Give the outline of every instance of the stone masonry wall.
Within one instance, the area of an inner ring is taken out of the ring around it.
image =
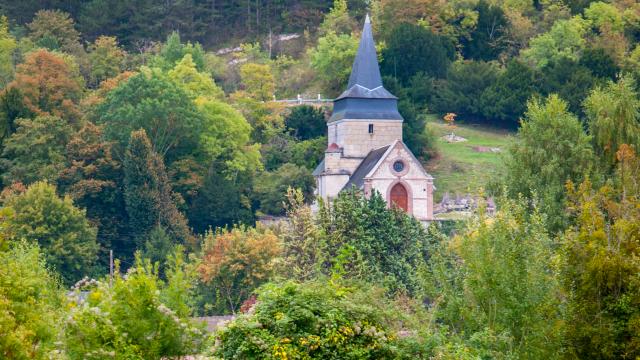
[[[370,151],[392,143],[397,139],[402,139],[402,122],[397,120],[341,120],[329,125],[328,129],[329,133],[329,144],[334,142],[339,146],[343,148],[343,157],[359,157],[364,158]],[[373,134],[369,134],[369,124],[374,124],[374,129]]]

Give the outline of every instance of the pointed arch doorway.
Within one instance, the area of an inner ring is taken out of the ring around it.
[[[408,208],[408,192],[405,186],[401,183],[396,183],[391,189],[389,198],[389,202],[390,206],[399,208],[408,213],[409,206]]]

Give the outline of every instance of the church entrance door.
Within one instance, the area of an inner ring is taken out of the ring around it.
[[[408,194],[406,188],[402,184],[398,183],[392,187],[390,194],[390,204],[395,207],[399,208],[407,212],[408,210]]]

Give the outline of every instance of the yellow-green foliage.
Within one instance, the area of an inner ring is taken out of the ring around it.
[[[168,78],[180,86],[190,95],[195,98],[214,99],[220,99],[224,98],[224,92],[219,87],[218,88],[209,74],[198,71],[194,62],[191,54],[186,54],[175,66],[173,69],[168,72]]]
[[[115,77],[121,73],[123,63],[126,53],[118,45],[116,37],[106,36],[99,36],[90,47],[91,52],[89,56],[89,60],[91,64],[91,70],[90,74],[91,82],[95,87],[104,80]]]
[[[103,359],[152,360],[198,353],[203,345],[205,334],[200,326],[194,326],[183,309],[189,297],[189,282],[171,280],[183,265],[178,260],[169,275],[168,285],[159,280],[156,269],[147,261],[143,260],[138,256],[134,267],[130,268],[125,275],[116,273],[112,286],[108,281],[85,281],[81,290],[89,290],[83,301],[78,296],[78,292],[71,298],[69,314],[64,325],[65,333],[64,349],[70,359]]]
[[[7,18],[3,16],[0,16],[0,87],[3,87],[12,79],[14,70],[13,55],[17,45],[15,38],[9,33],[8,22]]]
[[[570,196],[570,208],[575,215],[576,226],[569,230],[564,238],[563,247],[565,258],[563,270],[564,282],[568,297],[567,342],[571,354],[578,358],[603,359],[636,358],[640,357],[640,256],[640,187],[637,180],[640,175],[640,161],[631,147],[623,144],[617,154],[617,172],[615,184],[594,189],[588,180],[576,187],[572,184],[567,185]]]
[[[499,210],[493,218],[482,211],[470,221],[463,233],[450,240],[443,240],[430,249],[430,259],[424,274],[424,282],[429,298],[434,299],[434,315],[455,332],[461,334],[474,353],[491,358],[513,358],[532,359],[553,358],[561,349],[563,323],[559,306],[561,302],[557,272],[557,261],[552,240],[547,234],[542,216],[536,212],[529,214],[524,201],[503,200],[499,204]]]
[[[261,101],[267,101],[273,98],[275,88],[275,80],[271,72],[271,68],[269,65],[252,63],[249,63],[242,66],[240,69],[241,82],[247,94],[254,99]]]
[[[57,196],[55,187],[45,182],[37,182],[29,187],[24,193],[11,196],[4,205],[10,209],[10,215],[1,219],[0,229],[4,231],[4,235],[12,242],[24,240],[40,246],[48,264],[61,274],[66,283],[70,283],[79,279],[84,274],[91,272],[95,261],[98,248],[96,240],[96,230],[85,218],[86,211],[75,207],[70,197],[61,198]]]
[[[63,297],[56,278],[51,275],[48,270],[37,246],[17,243],[7,250],[0,250],[0,358],[7,359],[49,359],[53,348],[53,344],[57,338],[63,311]]]

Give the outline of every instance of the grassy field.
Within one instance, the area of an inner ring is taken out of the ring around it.
[[[428,161],[425,167],[430,174],[435,177],[435,200],[440,201],[444,193],[448,192],[453,195],[458,194],[474,193],[500,172],[502,166],[502,159],[515,133],[504,130],[491,128],[485,126],[457,124],[453,130],[443,122],[434,118],[429,120],[428,126],[436,136],[438,156]],[[443,140],[442,136],[449,134],[453,131],[456,136],[466,137],[467,141],[455,143],[449,143]],[[501,152],[491,152],[492,148],[498,148]]]

